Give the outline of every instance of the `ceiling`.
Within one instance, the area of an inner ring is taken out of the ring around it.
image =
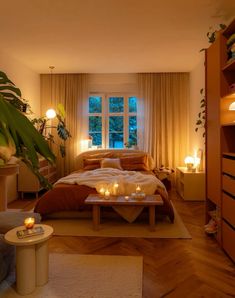
[[[191,71],[203,55],[199,50],[208,46],[206,34],[211,26],[214,30],[218,28],[218,24],[222,22],[227,24],[235,15],[235,0],[96,0],[9,0],[1,2],[1,16],[0,20],[1,26],[1,51],[6,52],[38,73],[48,73],[50,65],[54,65],[56,73],[114,73]]]

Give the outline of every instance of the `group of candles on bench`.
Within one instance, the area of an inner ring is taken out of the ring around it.
[[[119,185],[118,183],[114,183],[105,187],[104,186],[100,187],[99,192],[99,193],[104,199],[108,199],[112,196],[116,196],[120,195],[119,189]],[[127,200],[130,198],[140,199],[145,197],[145,193],[143,192],[142,191],[140,185],[137,184],[135,190],[136,191],[130,194],[132,195],[124,195],[124,199]]]

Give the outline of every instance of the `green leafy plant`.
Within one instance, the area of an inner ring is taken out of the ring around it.
[[[219,24],[218,26],[220,27],[217,29],[212,28],[214,27],[209,27],[209,30],[206,35],[208,39],[208,42],[212,44],[216,39],[216,33],[220,30],[224,30],[227,26],[224,24]],[[205,48],[203,48],[199,51],[201,52],[207,49]]]
[[[21,159],[34,173],[39,178],[40,184],[49,189],[50,185],[48,182],[39,172],[39,164],[38,153],[51,163],[55,163],[55,157],[44,138],[37,130],[28,118],[23,114],[22,110],[24,110],[27,105],[21,97],[20,89],[16,87],[12,81],[8,79],[7,75],[3,72],[0,72],[0,165],[3,166],[8,162],[13,155]]]
[[[38,130],[43,136],[46,140],[55,144],[59,146],[61,156],[65,158],[66,152],[65,142],[70,136],[71,138],[71,135],[65,124],[65,110],[63,105],[62,104],[58,104],[56,112],[57,125],[53,126],[47,125],[47,121],[50,120],[46,117],[42,117],[33,119],[32,122],[37,128],[38,126]],[[52,129],[56,129],[59,137],[62,140],[60,144],[56,144],[55,141],[54,135],[51,133],[44,134],[46,133],[44,133],[47,128]]]
[[[205,111],[206,103],[205,99],[204,90],[203,87],[200,91],[200,94],[202,98],[201,97],[200,103],[200,107],[201,111],[198,114],[198,116],[196,122],[196,126],[195,130],[197,133],[199,129],[202,129],[203,131],[203,139],[205,136],[205,118],[206,120]]]

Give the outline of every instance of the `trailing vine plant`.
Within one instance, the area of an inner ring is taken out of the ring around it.
[[[208,39],[208,41],[210,44],[214,43],[214,42],[216,39],[216,33],[221,30],[224,30],[227,26],[224,24],[219,24],[218,26],[220,27],[217,29],[212,28],[214,27],[209,27],[209,30],[206,35]],[[202,48],[199,52],[205,51],[206,49],[207,48]]]
[[[206,120],[205,109],[206,105],[205,98],[204,90],[203,87],[200,91],[200,94],[202,98],[201,97],[200,104],[200,108],[201,110],[198,114],[198,116],[196,122],[196,126],[195,130],[197,133],[199,129],[202,129],[203,133],[202,135],[204,139],[205,135],[205,118]]]

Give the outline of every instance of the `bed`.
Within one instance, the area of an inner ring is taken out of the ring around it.
[[[164,186],[155,176],[153,172],[154,166],[153,159],[146,153],[142,151],[126,149],[105,149],[101,150],[92,150],[82,153],[77,157],[76,164],[77,170],[69,175],[58,180],[52,189],[43,194],[36,205],[34,211],[41,214],[42,218],[88,217],[92,218],[91,210],[91,206],[85,204],[84,202],[89,194],[97,194],[104,183],[109,186],[111,182],[118,181],[120,187],[119,194],[129,194],[133,192],[133,188],[138,183],[142,188],[146,194],[160,194],[164,202],[163,206],[157,206],[157,212],[169,218],[172,223],[174,220],[174,212],[166,190]],[[106,210],[106,214],[112,216],[117,213],[122,216],[118,210]],[[140,213],[144,213],[144,210],[139,210],[134,218],[135,220]],[[129,222],[133,222],[133,217],[130,221],[126,218]]]

